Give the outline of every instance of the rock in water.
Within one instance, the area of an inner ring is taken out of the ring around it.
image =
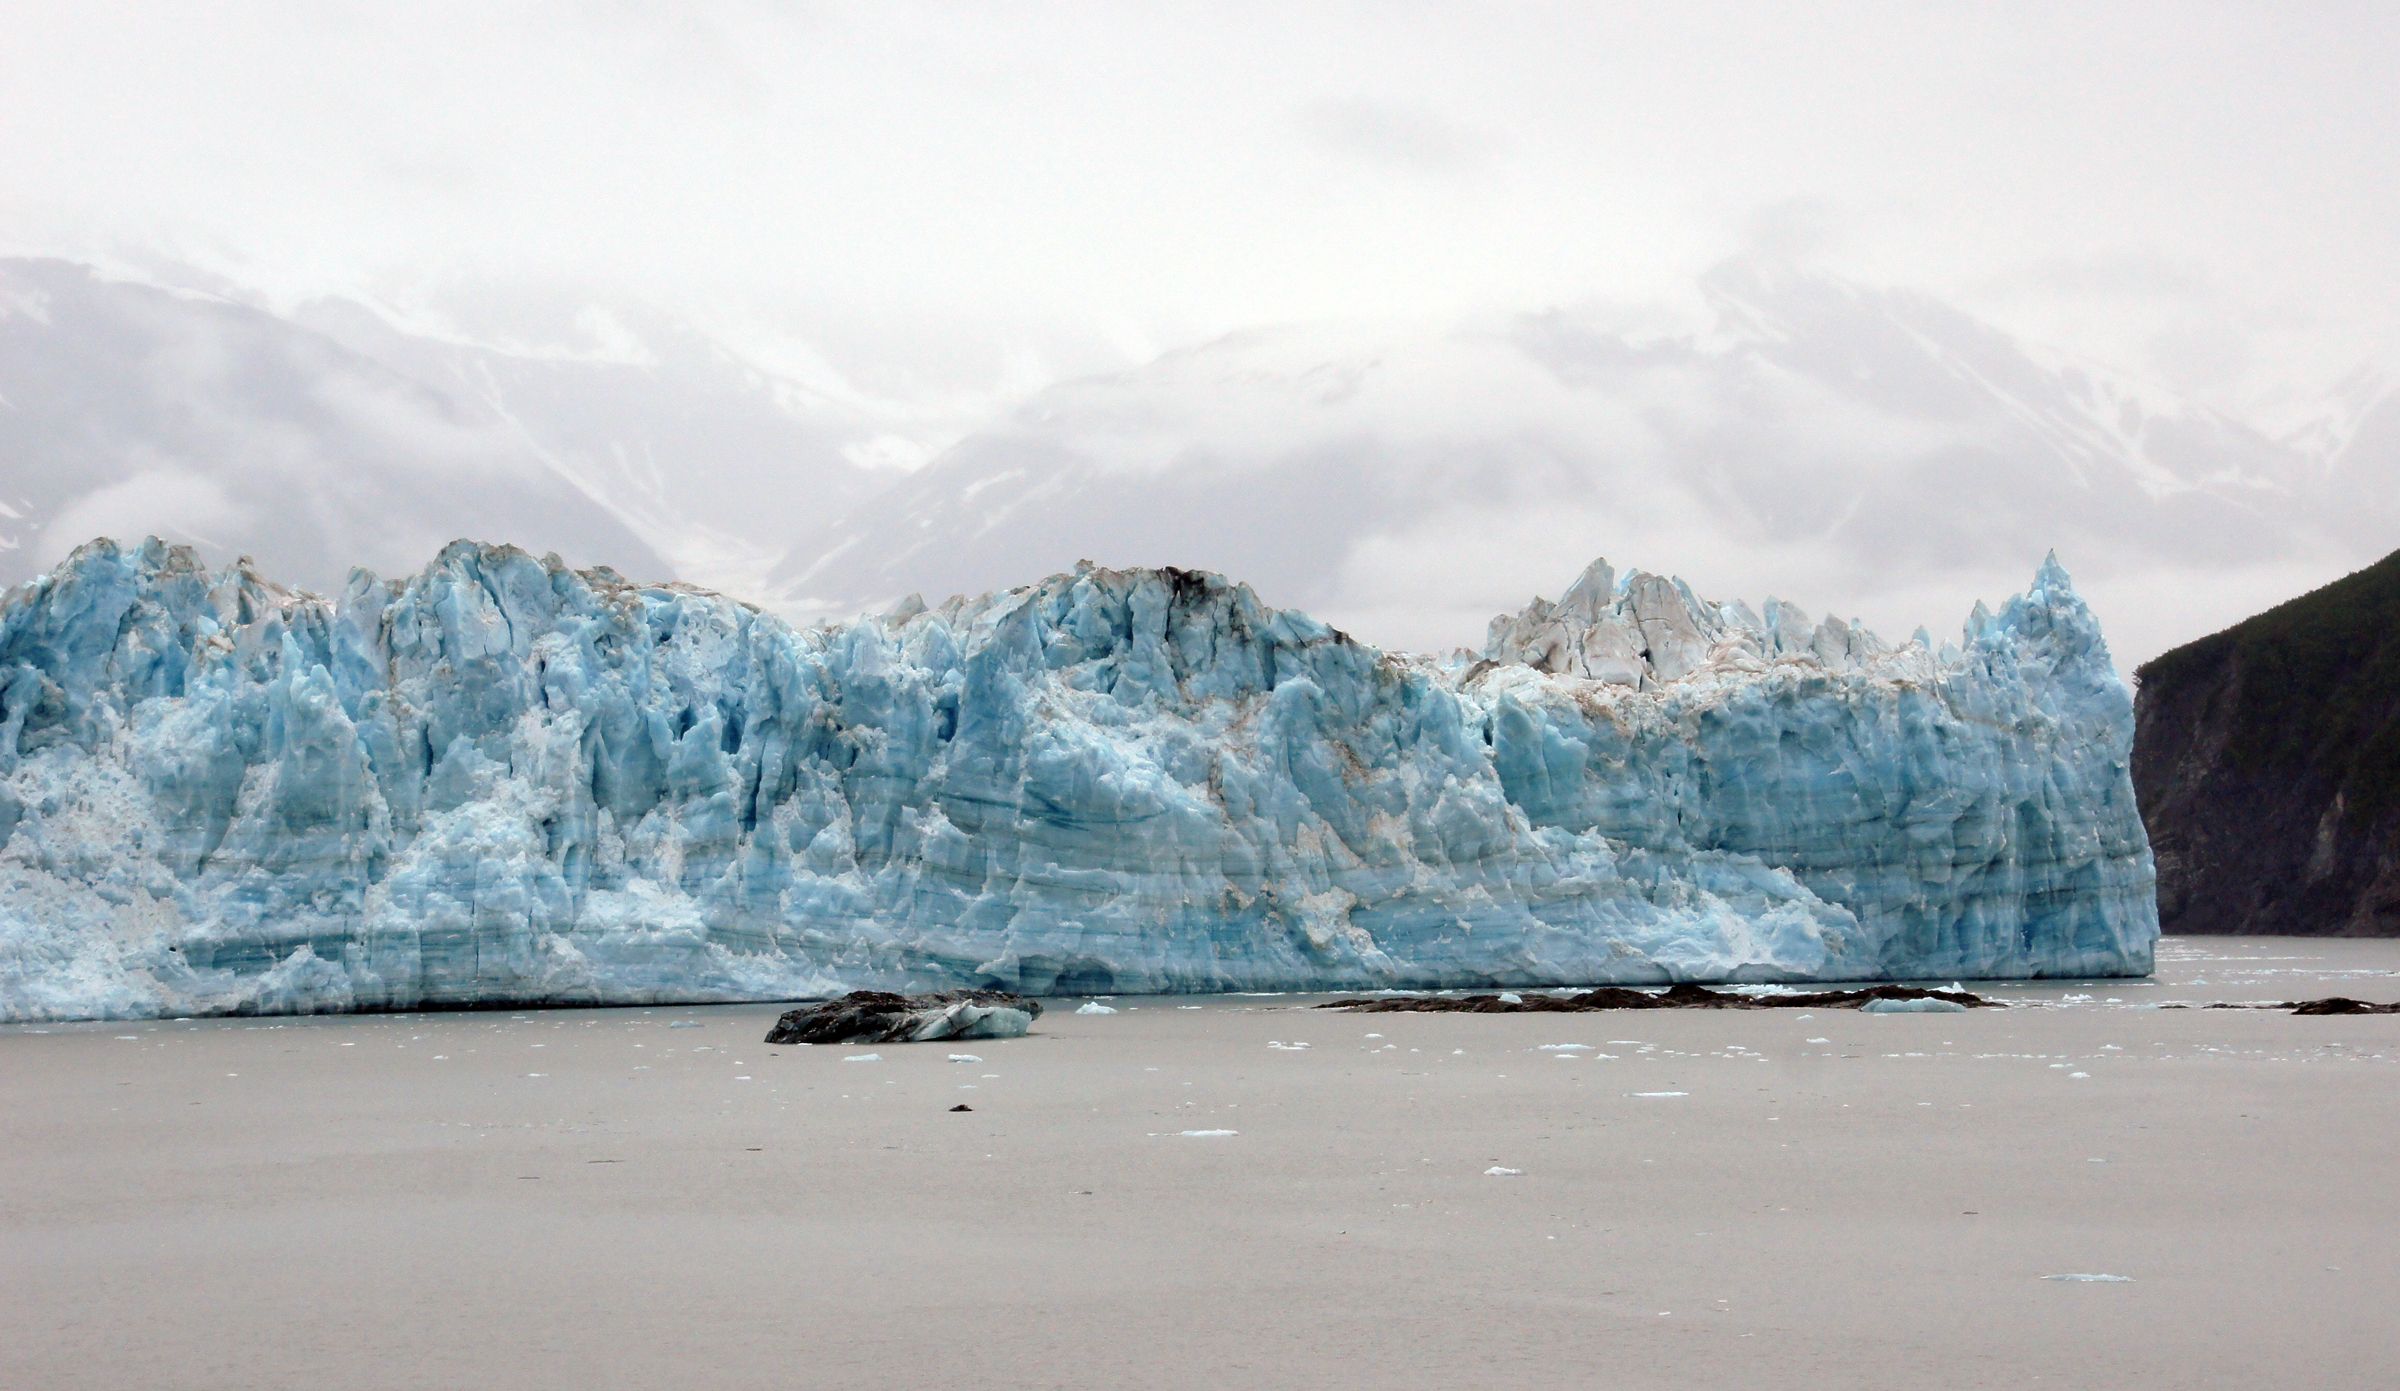
[[[2400,935],[2400,553],[2367,569],[2148,663],[2140,669],[2134,776],[2158,865],[2160,912],[2166,931],[2185,933]]]
[[[2304,1016],[2324,1016],[2400,1014],[2400,1002],[2368,1002],[2349,997],[2326,997],[2320,999],[2290,1003],[2288,1007],[2293,1014]]]
[[[1995,1002],[1967,992],[1885,984],[1847,990],[1797,993],[1756,993],[1716,990],[1690,983],[1680,983],[1661,991],[1608,987],[1560,995],[1398,995],[1328,1001],[1315,1007],[1361,1013],[1576,1013],[1621,1010],[1675,1009],[1742,1010],[1854,1008],[1873,1013],[1951,1012],[1994,1006]],[[1573,1050],[1581,1045],[1544,1045],[1544,1049]]]
[[[2285,1011],[2297,1016],[2400,1015],[2400,1002],[2371,1002],[2349,997],[2335,996],[2302,1001],[2263,1001],[2217,1002],[2195,1007],[2210,1010],[2252,1010]],[[2161,1009],[2196,1008],[2180,1004],[2166,1004]]]
[[[909,996],[879,991],[854,991],[836,1000],[792,1009],[783,1014],[765,1038],[767,1044],[806,1044],[908,1042],[978,1038],[1011,1038],[1024,1036],[1043,1009],[1039,1002],[1004,992],[958,991]]]
[[[2133,715],[2095,622],[2054,562],[1995,615],[1979,609],[1960,645],[1886,647],[1854,626],[1701,601],[1679,582],[1594,567],[1563,601],[1504,619],[1481,659],[1391,656],[1208,574],[1084,567],[1028,587],[836,627],[797,629],[730,599],[461,542],[404,582],[356,573],[336,598],[300,594],[169,546],[92,544],[0,604],[0,1018],[821,998],[858,988],[1059,994],[1524,986],[1566,981],[1938,979],[2146,973],[2156,928],[2151,868],[2126,769]]]

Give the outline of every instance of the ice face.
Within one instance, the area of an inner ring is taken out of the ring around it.
[[[1031,587],[828,629],[796,629],[731,600],[460,542],[403,583],[355,574],[338,599],[301,595],[155,542],[132,551],[96,542],[0,607],[0,1018],[33,1019],[541,1002],[691,1002],[988,986],[1035,994],[2146,973],[2156,932],[2151,866],[2127,773],[2132,710],[2090,614],[2056,565],[1944,653],[1885,648],[1854,628],[1700,602],[1680,583],[1594,567],[1565,601],[1497,623],[1493,659],[1444,663],[1384,654],[1212,575],[1084,567]]]

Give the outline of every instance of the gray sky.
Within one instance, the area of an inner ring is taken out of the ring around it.
[[[607,350],[620,324],[589,305],[643,305],[691,321],[841,408],[851,452],[914,465],[1071,377],[1121,370],[1239,329],[1330,320],[1434,326],[1553,311],[1603,321],[1624,305],[1689,302],[1701,271],[1734,253],[1763,253],[1874,286],[1917,286],[2032,343],[2109,366],[2277,435],[2323,416],[2340,382],[2364,364],[2400,365],[2400,5],[2387,4],[2083,3],[1274,4],[564,3],[69,5],[0,1],[0,249],[204,268],[290,311],[321,294],[366,297],[418,330],[504,344]],[[2209,590],[2220,560],[2111,577],[2150,651],[2339,571],[2378,547],[2364,534],[2341,554],[2286,551]],[[1601,547],[1642,564],[1709,571],[1706,537],[1617,524],[1603,538],[1559,537],[1550,570]],[[1974,591],[1932,570],[1879,580],[1947,626]],[[1328,604],[1418,606],[1386,580],[1432,572],[1406,557]],[[1467,554],[1491,593],[1521,596],[1524,576]],[[1846,579],[1819,602],[1873,603]],[[1440,421],[1385,432],[1439,443]]]
[[[1521,4],[869,5],[740,3],[60,5],[9,0],[0,55],[0,211],[16,240],[161,250],[288,293],[373,287],[403,300],[438,282],[558,283],[632,293],[747,325],[755,342],[808,325],[813,346],[880,389],[908,392],[1041,379],[1264,321],[1518,308],[1655,292],[1741,245],[1767,243],[1874,282],[1917,284],[2007,324],[2204,395],[2277,406],[2388,346],[2400,317],[2398,7],[2386,4]]]

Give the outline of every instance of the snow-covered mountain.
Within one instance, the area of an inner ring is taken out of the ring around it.
[[[304,306],[295,319],[366,356],[493,415],[544,462],[608,505],[683,578],[740,591],[752,590],[795,535],[816,530],[890,484],[897,472],[861,459],[879,426],[853,408],[771,373],[681,320],[633,306],[583,311],[601,320],[586,337],[599,342],[579,349],[503,347],[403,330],[383,314],[354,300],[327,299]]]
[[[1431,650],[1477,641],[1489,617],[1600,550],[1634,561],[1673,555],[1709,590],[1780,596],[1891,630],[2007,590],[2050,548],[2075,565],[2123,657],[2136,662],[2400,545],[2400,391],[2370,367],[2339,387],[2309,428],[2273,433],[2009,335],[1932,297],[1745,259],[1705,275],[1682,307],[1591,306],[1433,326],[1304,325],[1258,328],[1032,393],[912,473],[877,461],[896,437],[917,448],[959,435],[959,409],[849,392],[835,363],[804,387],[685,322],[639,308],[496,294],[466,318],[328,298],[283,313],[203,277],[0,260],[0,583],[40,573],[93,534],[190,540],[218,562],[248,552],[279,576],[330,589],[350,563],[403,572],[458,535],[507,540],[633,574],[703,583],[805,617],[1002,587],[1079,561],[1217,569],[1382,644]]]
[[[1593,550],[1706,557],[1710,586],[1751,592],[1799,582],[1798,598],[1891,622],[1922,610],[1943,579],[1991,589],[2050,547],[2077,561],[2106,605],[2113,579],[2295,562],[2334,543],[2303,514],[2316,500],[2306,451],[2165,393],[2029,346],[1930,297],[1739,261],[1703,278],[1698,312],[1669,327],[1614,311],[1552,312],[1425,333],[1275,329],[1237,334],[1124,373],[1058,385],[796,548],[777,576],[801,600],[834,608],[984,589],[1083,558],[1219,568],[1381,641],[1431,647],[1469,640],[1492,611]],[[2141,651],[2172,637],[2111,616]]]
[[[496,347],[405,330],[357,301],[319,300],[288,316],[232,297],[114,276],[62,260],[0,260],[0,583],[28,579],[95,535],[189,540],[218,561],[249,553],[276,574],[331,592],[351,564],[405,571],[459,535],[491,536],[645,578],[681,577],[736,588],[760,575],[793,535],[862,500],[891,476],[842,452],[867,427],[665,317],[615,322],[605,351]]]
[[[2337,446],[2326,455],[2319,487],[2320,505],[2344,538],[2363,551],[2387,549],[2400,542],[2400,384],[2376,378],[2361,382],[2342,404],[2350,409],[2335,418],[2342,426]]]
[[[546,462],[500,419],[264,311],[210,296],[115,280],[63,261],[0,262],[0,580],[24,581],[95,535],[160,535],[192,542],[221,559],[243,552],[301,583],[333,588],[351,564],[405,567],[467,526],[586,562],[656,575],[666,562],[607,506]]]

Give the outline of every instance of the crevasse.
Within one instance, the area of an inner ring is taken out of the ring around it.
[[[1387,655],[1210,574],[1084,567],[1029,587],[829,628],[797,628],[729,599],[462,541],[404,582],[356,573],[336,599],[296,593],[155,541],[132,550],[96,541],[0,606],[0,1019],[492,1005],[782,999],[863,987],[1158,992],[1711,980],[1835,980],[2146,974],[2157,929],[2151,863],[2128,775],[2132,709],[2092,616],[2054,560],[1995,615],[1979,609],[1958,645],[1885,647],[1854,626],[1701,601],[1679,582],[1595,565],[1562,600],[1501,618],[1481,658]]]

